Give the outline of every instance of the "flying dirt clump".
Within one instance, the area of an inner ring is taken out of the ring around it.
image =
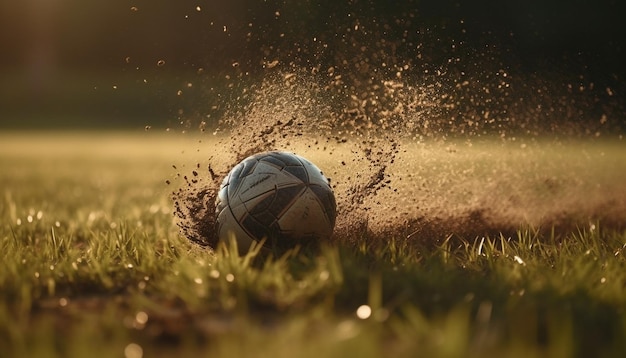
[[[203,246],[208,245],[214,247],[217,245],[218,238],[215,234],[215,201],[217,194],[217,179],[218,177],[209,165],[206,176],[199,174],[200,164],[198,164],[196,170],[193,171],[194,178],[190,180],[188,176],[184,176],[185,184],[172,194],[175,209],[174,214],[177,219],[177,223],[183,235],[190,240]]]

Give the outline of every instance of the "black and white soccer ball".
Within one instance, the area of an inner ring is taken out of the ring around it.
[[[285,152],[271,151],[250,156],[235,166],[223,180],[216,201],[216,229],[219,240],[228,242],[233,235],[241,252],[247,251],[252,243],[266,239],[265,245],[274,248],[286,248],[327,239],[332,235],[336,218],[336,201],[328,179],[319,168],[306,159],[297,155]]]

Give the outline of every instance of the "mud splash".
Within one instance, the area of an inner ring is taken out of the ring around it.
[[[602,141],[566,141],[532,136],[507,138],[493,135],[482,137],[417,139],[410,122],[425,120],[417,113],[382,126],[360,119],[359,125],[345,119],[354,115],[350,112],[338,113],[318,102],[324,88],[315,88],[309,76],[296,77],[281,74],[263,82],[245,111],[223,120],[211,144],[207,143],[206,148],[213,158],[183,177],[185,183],[174,195],[178,223],[187,239],[213,247],[217,241],[214,231],[214,201],[219,184],[231,167],[250,154],[274,149],[291,151],[315,161],[331,179],[338,205],[338,216],[334,240],[355,243],[364,238],[381,239],[396,237],[432,242],[437,242],[451,235],[471,239],[487,235],[505,235],[513,238],[521,227],[537,230],[562,232],[589,228],[600,223],[604,228],[623,229],[626,216],[626,172],[618,170],[624,154],[619,140],[605,146]],[[585,174],[588,168],[605,171],[607,175]],[[606,150],[616,154],[615,161],[605,154]]]
[[[598,184],[590,177],[571,182],[562,176],[577,176],[586,170],[574,156],[562,168],[549,161],[537,163],[525,148],[536,148],[533,153],[541,155],[543,142],[560,143],[576,139],[622,141],[624,104],[619,76],[599,82],[581,66],[567,63],[567,71],[551,66],[538,65],[539,71],[519,61],[508,46],[486,34],[469,39],[463,22],[445,29],[421,26],[416,13],[409,8],[383,19],[371,14],[364,17],[352,8],[346,21],[333,23],[316,37],[290,37],[289,33],[269,39],[251,23],[246,26],[247,51],[227,70],[207,75],[207,82],[224,84],[207,90],[205,101],[196,103],[203,118],[186,118],[182,123],[198,123],[199,130],[214,134],[208,159],[191,174],[181,174],[185,181],[173,195],[178,222],[184,235],[194,242],[214,246],[214,200],[220,181],[233,165],[250,154],[268,150],[288,150],[312,159],[331,178],[338,205],[338,219],[334,235],[337,240],[355,241],[364,236],[379,237],[399,236],[413,239],[436,240],[454,233],[470,237],[515,232],[521,225],[569,229],[589,226],[592,220],[601,220],[611,227],[625,226],[626,191],[619,178]],[[485,140],[493,144],[480,151],[471,148]],[[624,173],[608,166],[616,178],[624,177]],[[582,156],[586,149],[573,149]],[[544,169],[551,173],[543,178]],[[584,160],[592,165],[594,158]],[[566,145],[561,150],[573,150]]]
[[[224,165],[214,170],[210,164],[201,177],[195,169],[191,175],[182,175],[185,182],[173,195],[177,222],[184,236],[197,243],[204,245],[215,246],[217,239],[214,231],[215,197],[222,179],[233,166],[249,155],[267,150],[288,150],[305,156],[309,153],[321,153],[331,157],[338,151],[345,153],[347,148],[352,148],[340,162],[343,167],[357,168],[352,174],[342,178],[344,173],[336,170],[329,174],[336,194],[339,215],[334,236],[345,236],[352,232],[362,232],[363,228],[367,228],[369,219],[367,213],[371,209],[366,202],[367,198],[388,187],[391,181],[388,171],[388,166],[399,152],[398,138],[371,126],[364,128],[356,126],[353,121],[349,126],[327,107],[320,108],[316,100],[323,89],[313,88],[307,78],[300,78],[291,73],[285,74],[280,73],[267,80],[258,88],[253,101],[241,112],[225,118],[215,132],[228,132],[227,136],[218,140],[214,147],[223,148],[219,158]],[[355,116],[346,111],[345,116]]]

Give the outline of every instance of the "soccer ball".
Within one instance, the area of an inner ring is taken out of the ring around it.
[[[253,243],[266,239],[265,246],[272,248],[288,248],[300,244],[306,244],[329,238],[333,232],[336,216],[336,202],[329,181],[317,167],[305,158],[286,152],[273,151],[250,156],[235,166],[223,180],[216,201],[216,229],[219,240],[228,242],[233,235],[241,252],[246,252]]]

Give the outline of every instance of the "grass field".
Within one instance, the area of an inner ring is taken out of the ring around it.
[[[176,174],[190,172],[200,162],[204,168],[215,151],[206,138],[162,133],[17,133],[0,134],[0,357],[8,357],[235,357],[344,357],[348,355],[363,357],[572,357],[621,357],[626,350],[626,150],[622,141],[503,143],[491,141],[406,144],[406,151],[389,170],[398,191],[381,191],[369,204],[381,228],[355,242],[339,239],[314,253],[291,252],[273,258],[254,250],[242,258],[223,246],[214,251],[195,246],[179,234],[172,212],[171,192],[184,183]],[[322,153],[301,149],[338,181],[336,191],[343,192],[342,171],[354,170],[340,163],[349,152]]]

